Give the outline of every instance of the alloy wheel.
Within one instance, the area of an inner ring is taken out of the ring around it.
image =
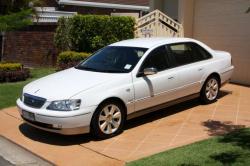
[[[212,78],[207,82],[206,87],[205,93],[208,100],[212,101],[213,100],[217,97],[219,89],[219,85],[217,80],[214,78]]]
[[[99,115],[99,127],[102,132],[106,134],[112,134],[117,131],[121,123],[122,118],[121,111],[116,105],[112,104],[105,106],[101,111]]]

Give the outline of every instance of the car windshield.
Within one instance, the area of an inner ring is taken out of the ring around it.
[[[131,47],[115,46],[108,46],[98,51],[77,66],[76,67],[77,69],[84,70],[99,72],[120,73],[127,73],[131,71],[135,66],[146,51],[148,49],[146,48]]]

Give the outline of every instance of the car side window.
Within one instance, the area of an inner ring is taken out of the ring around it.
[[[186,43],[180,43],[176,44],[173,44],[169,45],[169,50],[172,56],[172,60],[175,62],[175,66],[179,66],[191,63],[193,62],[192,53],[193,55],[193,50],[191,45]]]
[[[192,44],[194,51],[193,58],[195,62],[198,61],[205,60],[211,58],[211,55],[203,48],[197,44],[193,43]]]
[[[140,69],[140,72],[144,72],[142,71],[146,68],[152,68],[152,67],[157,69],[157,71],[161,71],[167,69],[168,67],[167,61],[166,59],[167,53],[166,48],[165,46],[161,46],[151,51],[144,61]]]

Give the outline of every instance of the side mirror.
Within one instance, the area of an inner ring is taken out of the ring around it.
[[[147,75],[152,75],[157,73],[157,69],[152,67],[153,68],[146,68],[143,70],[143,74],[146,76]]]

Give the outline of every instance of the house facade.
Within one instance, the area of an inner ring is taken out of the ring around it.
[[[54,33],[56,29],[58,20],[60,16],[70,17],[76,14],[91,14],[114,15],[128,15],[137,18],[149,12],[149,0],[82,0],[44,0],[43,7],[36,7],[37,17],[34,18],[34,25],[30,26],[18,31],[6,33],[4,40],[4,48],[2,60],[10,62],[20,62],[27,66],[52,66],[56,64],[56,57],[58,53],[53,41],[54,39]]]
[[[162,16],[162,22],[154,24],[160,26],[162,31],[156,30],[155,34],[163,36],[182,36],[194,38],[203,42],[215,49],[228,51],[232,54],[235,71],[232,78],[232,82],[243,84],[250,85],[250,74],[248,71],[250,68],[250,17],[250,1],[248,0],[170,0],[45,0],[45,7],[38,9],[38,18],[34,20],[34,25],[26,28],[21,31],[13,32],[6,34],[3,60],[8,61],[19,61],[28,66],[53,65],[56,63],[56,59],[57,51],[53,43],[53,37],[57,25],[57,21],[60,16],[71,16],[78,13],[85,14],[127,15],[133,16],[137,18],[157,9],[164,13],[169,17]],[[147,29],[140,28],[145,22],[150,20],[146,20],[138,21],[138,28],[136,33],[141,33],[145,36],[151,37],[154,32]],[[164,29],[168,29],[168,33],[164,32]]]
[[[76,12],[80,14],[97,14],[108,15],[112,15],[112,13],[132,13],[137,17],[141,16],[148,12],[149,10],[149,0],[59,0],[58,2],[59,6],[59,10],[68,11],[72,11]]]
[[[250,85],[250,14],[249,10],[250,4],[249,0],[188,0],[150,0],[150,10],[152,11],[156,9],[160,10],[169,16],[176,20],[183,25],[184,32],[184,36],[194,38],[201,41],[205,43],[211,47],[218,50],[223,50],[227,51],[231,53],[233,58],[233,63],[235,67],[235,71],[232,78],[232,82],[243,84]]]

